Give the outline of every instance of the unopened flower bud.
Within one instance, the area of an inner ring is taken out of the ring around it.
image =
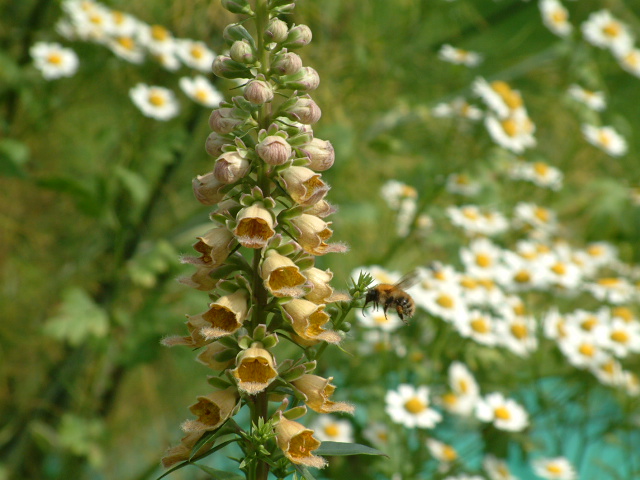
[[[224,194],[218,192],[225,184],[216,179],[212,171],[206,174],[201,176],[200,175],[193,179],[192,184],[194,195],[199,202],[205,205],[214,205],[224,198]]]
[[[332,144],[328,141],[317,138],[313,138],[310,142],[302,147],[301,148],[302,153],[306,155],[309,159],[310,163],[308,167],[316,171],[324,171],[328,169],[333,165],[335,158],[335,152]]]
[[[291,157],[292,149],[287,140],[277,135],[271,135],[273,136],[268,136],[256,146],[256,152],[260,158],[270,165],[282,165]]]
[[[251,72],[244,64],[234,60],[231,57],[220,55],[214,59],[212,66],[212,70],[215,75],[222,78],[232,79],[237,78],[247,78],[251,76]]]
[[[249,15],[253,13],[249,5],[248,0],[222,0],[222,6],[229,11],[236,14],[244,14]]]
[[[291,49],[295,49],[300,48],[307,45],[311,42],[312,38],[312,33],[309,27],[305,25],[297,25],[289,30],[286,40],[283,44],[286,48]]]
[[[302,67],[302,61],[299,55],[292,52],[286,52],[277,56],[271,66],[271,71],[277,74],[282,75],[292,75],[298,72]]]
[[[320,78],[316,70],[311,67],[303,67],[294,75],[285,79],[284,87],[295,90],[309,91],[314,90],[319,86]]]
[[[234,183],[246,175],[250,167],[250,163],[236,152],[228,152],[221,155],[216,162],[213,173],[216,179],[222,183],[227,184]]]
[[[222,135],[230,133],[235,129],[244,123],[244,119],[235,116],[235,112],[233,108],[219,108],[212,112],[209,119],[209,127],[215,132]]]
[[[207,138],[205,142],[205,149],[207,153],[213,157],[218,157],[223,153],[222,148],[225,145],[231,144],[231,141],[221,136],[215,132],[211,132]]]
[[[289,30],[287,24],[283,21],[277,18],[274,18],[270,20],[266,30],[265,31],[265,38],[267,42],[271,42],[280,43],[286,40],[288,37]]]
[[[246,86],[244,92],[244,97],[253,104],[260,105],[272,101],[274,97],[273,89],[268,82],[260,80],[251,80]]]
[[[230,56],[234,61],[245,64],[250,64],[255,62],[256,58],[252,48],[250,44],[247,41],[243,40],[234,42],[230,49]]]
[[[316,123],[321,118],[321,111],[317,104],[308,96],[298,97],[297,100],[287,111],[293,118],[301,123],[308,125]]]

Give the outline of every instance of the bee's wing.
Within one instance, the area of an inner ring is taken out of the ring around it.
[[[419,281],[419,273],[415,270],[408,273],[401,277],[399,281],[394,284],[394,287],[404,290],[409,288],[414,285]]]

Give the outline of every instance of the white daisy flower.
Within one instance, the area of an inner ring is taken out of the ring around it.
[[[582,131],[587,141],[593,145],[601,149],[610,155],[616,157],[621,156],[627,153],[627,141],[611,127],[609,126],[598,127],[586,124],[582,126]]]
[[[634,286],[627,280],[621,277],[605,277],[597,279],[595,282],[585,284],[584,288],[592,294],[597,300],[604,301],[617,305],[628,303],[634,297]]]
[[[64,2],[63,7],[69,18],[69,23],[73,32],[73,37],[81,40],[99,43],[104,43],[110,36],[110,34],[113,30],[113,18],[110,10],[102,4],[95,2],[79,0],[75,2]]]
[[[509,225],[507,219],[501,214],[495,211],[488,211],[484,214],[477,205],[466,205],[459,207],[448,207],[446,210],[447,215],[453,224],[463,229],[466,235],[473,236],[478,234],[492,236],[502,233],[507,230]]]
[[[536,475],[548,480],[573,480],[577,479],[577,474],[574,468],[568,460],[564,457],[559,457],[555,458],[541,458],[532,461],[532,466]]]
[[[568,335],[567,328],[567,321],[564,315],[560,314],[558,310],[555,307],[546,312],[543,318],[543,329],[545,337],[552,340],[559,341],[566,337]]]
[[[389,180],[381,187],[381,195],[391,209],[396,210],[400,209],[404,200],[407,199],[417,199],[418,194],[417,190],[409,185],[403,183],[396,180]]]
[[[582,271],[578,266],[570,262],[558,258],[549,266],[546,277],[548,282],[553,286],[560,289],[565,293],[575,293],[576,290],[582,282]]]
[[[515,153],[522,153],[528,148],[536,146],[536,140],[533,134],[535,127],[528,116],[526,114],[512,114],[501,119],[492,115],[485,116],[485,126],[494,142],[500,146]]]
[[[637,77],[640,77],[640,48],[629,48],[625,50],[616,51],[615,55],[620,65],[623,69]]]
[[[111,17],[110,28],[110,35],[117,36],[132,37],[137,35],[142,24],[145,25],[133,16],[118,10],[111,10],[109,13]]]
[[[480,278],[493,278],[496,274],[496,267],[500,262],[503,251],[488,239],[484,238],[479,238],[470,242],[467,248],[462,248],[459,253],[466,272],[473,276]]]
[[[470,104],[462,97],[457,97],[449,103],[441,103],[436,105],[431,111],[432,115],[439,118],[460,117],[472,120],[478,120],[483,117],[483,112],[475,106]]]
[[[633,43],[633,38],[630,33],[628,27],[612,16],[609,11],[604,9],[599,11],[591,13],[588,19],[582,24],[581,29],[586,40],[590,43],[601,48],[608,48],[614,52],[619,51],[625,51],[629,49]]]
[[[609,350],[618,358],[626,357],[631,352],[636,353],[640,352],[640,322],[627,322],[619,318],[614,318],[607,324],[599,325],[594,332],[595,336],[600,339],[600,345]]]
[[[610,264],[618,259],[616,247],[606,242],[595,242],[588,245],[585,251],[592,264],[596,269]]]
[[[476,399],[479,397],[480,389],[473,375],[469,370],[467,366],[461,362],[455,361],[449,365],[448,374],[449,385],[454,393],[461,397],[470,397]]]
[[[487,346],[493,346],[497,345],[499,341],[498,332],[496,328],[496,319],[490,315],[479,310],[470,310],[467,315],[463,315],[455,318],[453,322],[456,329],[461,336],[471,339],[480,344]]]
[[[474,182],[466,174],[452,174],[448,176],[446,184],[446,190],[450,193],[466,196],[473,196],[479,193],[481,186],[479,182]]]
[[[548,29],[553,33],[559,36],[564,37],[568,36],[572,30],[572,26],[568,20],[569,15],[567,9],[557,0],[541,0],[539,4],[543,22]]]
[[[352,424],[347,420],[342,420],[330,415],[320,415],[310,428],[314,431],[314,436],[320,441],[330,441],[348,443],[353,443],[354,439]]]
[[[439,51],[438,55],[441,60],[456,64],[461,64],[470,67],[474,67],[480,64],[483,56],[475,52],[459,49],[447,44],[444,44]]]
[[[187,39],[176,40],[176,52],[178,56],[186,66],[204,72],[209,72],[216,56],[214,52],[208,48],[204,42]]]
[[[385,400],[386,405],[385,410],[390,416],[395,423],[401,424],[408,428],[432,428],[443,419],[441,414],[430,407],[429,398],[429,388],[425,386],[415,387],[408,384],[400,384],[397,391],[391,390],[386,393]]]
[[[458,458],[458,454],[456,450],[452,446],[445,443],[439,441],[433,438],[428,438],[426,442],[429,451],[432,457],[445,466],[445,470],[448,469],[448,464],[455,462]]]
[[[447,284],[439,284],[427,289],[420,287],[413,292],[413,298],[417,305],[424,309],[431,315],[439,317],[448,322],[452,322],[458,317],[468,315],[466,303],[463,298],[460,289]]]
[[[590,336],[581,334],[576,330],[571,330],[571,334],[563,338],[558,341],[558,346],[570,364],[577,368],[583,369],[586,368],[594,368],[606,361],[608,357],[607,353],[599,346],[597,341]]]
[[[184,93],[199,104],[209,107],[213,107],[218,106],[220,102],[224,100],[224,96],[210,83],[206,77],[199,75],[193,78],[185,77],[180,78],[179,84]]]
[[[533,261],[518,254],[510,251],[505,251],[502,256],[503,265],[497,269],[495,278],[507,291],[519,291],[533,289],[544,289],[548,283],[547,271],[546,267],[548,263],[545,258],[537,256]]]
[[[521,357],[525,357],[537,349],[538,343],[536,335],[536,321],[531,317],[509,315],[495,325],[500,344],[508,349],[513,353]]]
[[[516,205],[514,212],[514,224],[521,226],[530,231],[530,235],[539,238],[545,238],[556,231],[557,227],[557,220],[555,212],[547,208],[542,207],[533,203],[521,202]]]
[[[364,428],[362,433],[363,437],[373,444],[383,446],[388,444],[389,438],[389,431],[388,427],[384,424],[380,422],[376,422],[371,424]]]
[[[142,63],[145,57],[145,53],[141,46],[133,36],[115,36],[109,38],[106,42],[106,46],[117,56],[131,63],[138,64]]]
[[[142,24],[138,33],[140,43],[146,47],[153,55],[172,54],[176,51],[176,45],[175,38],[169,30],[160,25],[150,25]]]
[[[603,111],[606,107],[604,92],[587,90],[576,84],[571,84],[568,90],[568,94],[575,100],[585,105],[591,109],[597,111]]]
[[[563,173],[558,169],[543,162],[530,162],[518,161],[512,166],[509,172],[510,178],[517,180],[522,180],[530,182],[542,188],[548,188],[555,191],[559,190],[562,186],[563,180]]]
[[[179,109],[179,105],[172,91],[163,87],[151,86],[141,83],[130,89],[130,96],[135,105],[140,109],[145,116],[159,120],[165,121],[177,116]]]
[[[496,115],[500,118],[508,117],[512,109],[521,107],[522,103],[518,104],[517,97],[512,94],[513,91],[506,82],[499,81],[495,81],[490,84],[483,78],[479,77],[474,82],[472,86],[473,90]],[[510,99],[508,103],[506,99]]]
[[[522,431],[529,425],[528,414],[522,406],[513,400],[504,397],[501,393],[496,392],[485,396],[478,401],[475,411],[477,418],[482,421],[492,423],[498,430],[513,431]]]
[[[362,316],[358,317],[359,321],[364,327],[373,328],[378,328],[386,332],[393,332],[405,324],[395,315],[385,315],[380,309],[375,311],[371,309],[362,312]]]
[[[640,395],[640,377],[636,374],[630,371],[623,371],[623,385],[628,395],[632,396],[636,396]]]
[[[498,458],[492,455],[488,455],[484,457],[483,463],[483,467],[488,476],[490,480],[518,480],[518,478],[511,474],[506,461]]]
[[[71,49],[62,47],[59,43],[38,42],[30,48],[30,54],[34,61],[34,65],[42,74],[45,79],[51,80],[63,77],[69,77],[74,75],[78,69],[79,61],[75,52]]]
[[[614,387],[618,387],[624,385],[624,378],[623,369],[620,363],[614,357],[608,357],[600,363],[589,368],[592,374],[599,380],[601,384]]]

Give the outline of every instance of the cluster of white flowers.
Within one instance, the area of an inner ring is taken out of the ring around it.
[[[535,126],[529,116],[519,91],[513,89],[505,81],[496,81],[489,83],[483,78],[479,77],[474,82],[472,87],[474,91],[485,103],[489,109],[485,117],[485,125],[492,139],[500,146],[515,153],[521,153],[537,144],[534,136]]]
[[[483,59],[482,55],[476,52],[460,49],[452,46],[448,44],[444,44],[439,51],[438,55],[441,60],[451,63],[463,65],[470,67],[474,67],[480,64]]]
[[[105,46],[120,58],[130,63],[139,64],[148,59],[153,59],[169,71],[176,71],[182,66],[201,72],[210,72],[216,54],[202,42],[184,38],[177,38],[163,26],[148,24],[129,14],[115,10],[93,0],[64,0],[61,6],[65,15],[56,25],[57,31],[68,40],[89,42]],[[75,52],[56,43],[39,42],[33,45],[30,51],[35,66],[47,80],[74,75],[78,68],[79,61]],[[128,92],[133,102],[145,116],[163,121],[173,118],[179,113],[179,102],[172,90],[159,86],[149,86],[140,82]],[[225,98],[202,74],[191,77],[187,76],[179,78],[179,86],[186,96],[198,104],[208,107],[215,107]]]
[[[389,207],[397,212],[397,216],[396,231],[399,236],[406,236],[408,233],[416,212],[418,195],[416,189],[408,185],[396,180],[389,180],[382,186],[381,193],[382,197],[387,203]]]
[[[543,22],[548,29],[553,33],[561,37],[566,37],[572,32],[573,28],[569,21],[568,22],[569,17],[567,9],[563,6],[559,0],[540,0],[539,5]]]
[[[568,90],[570,97],[579,102],[596,111],[603,111],[606,107],[606,100],[603,92],[588,90],[576,84],[571,84]]]
[[[437,104],[431,111],[432,115],[439,118],[460,117],[475,121],[481,119],[484,113],[477,107],[468,103],[467,100],[462,97],[457,97],[447,103],[445,102]]]
[[[492,236],[497,235],[506,231],[509,225],[507,219],[499,212],[494,210],[482,209],[475,205],[467,205],[459,207],[448,207],[446,211],[447,215],[453,224],[463,229],[465,233],[470,236],[481,235]]]

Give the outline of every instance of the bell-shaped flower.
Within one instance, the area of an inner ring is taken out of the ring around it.
[[[266,349],[255,346],[242,351],[238,356],[236,362],[237,367],[230,372],[237,379],[239,389],[251,395],[254,395],[265,390],[278,375],[272,355]]]
[[[333,277],[333,273],[329,270],[322,270],[315,267],[311,267],[303,272],[308,281],[312,286],[312,290],[304,296],[305,298],[310,301],[317,304],[324,304],[339,301],[348,301],[350,296],[338,293],[334,293],[334,290],[329,283]]]
[[[205,396],[197,396],[197,402],[189,407],[190,412],[197,416],[197,420],[188,420],[182,424],[182,429],[186,432],[209,431],[219,428],[231,415],[238,401],[238,391],[234,388],[228,388],[224,390],[217,391]]]
[[[240,244],[248,248],[261,248],[265,246],[270,238],[275,235],[274,225],[274,221],[270,211],[260,202],[257,202],[252,205],[241,210],[236,217],[237,224],[233,232]]]
[[[198,241],[192,247],[201,254],[201,258],[195,259],[188,257],[184,257],[183,261],[189,263],[193,263],[206,266],[212,268],[221,265],[226,259],[231,252],[233,240],[233,234],[225,227],[217,227],[210,230],[201,237],[197,237]]]
[[[305,167],[292,166],[284,170],[281,175],[287,191],[293,200],[297,203],[304,206],[312,205],[322,200],[327,193],[330,187],[322,181],[321,175]]]
[[[231,184],[236,182],[247,174],[250,169],[250,165],[249,161],[241,156],[238,152],[234,151],[223,153],[216,161],[213,173],[216,179],[223,184]]]
[[[337,332],[330,330],[326,330],[322,327],[329,321],[330,317],[324,310],[325,305],[318,305],[310,301],[301,299],[294,299],[283,306],[287,316],[291,323],[296,334],[305,340],[312,341],[325,341],[329,343],[336,343],[340,342],[341,338]]]
[[[311,452],[319,448],[322,442],[313,437],[314,431],[297,422],[288,419],[281,415],[279,420],[275,427],[276,439],[277,444],[284,454],[292,463],[318,468],[324,468],[327,464],[326,460],[322,457],[314,455]]]
[[[200,344],[198,336],[201,336],[205,340],[215,339],[235,333],[241,327],[247,316],[248,308],[248,296],[245,290],[239,290],[232,294],[220,297],[218,300],[211,304],[209,310],[201,314],[193,316],[187,316],[189,319],[187,325],[196,342]]]
[[[298,267],[291,259],[278,253],[277,251],[272,249],[267,251],[261,269],[261,276],[264,282],[265,288],[273,295],[277,297],[301,297],[304,293],[302,286],[306,284],[307,280]]]
[[[336,388],[331,382],[334,377],[325,378],[318,376],[309,374],[306,374],[291,383],[304,394],[306,398],[305,403],[309,408],[319,413],[325,413],[342,412],[352,414],[356,410],[354,406],[345,402],[336,402],[329,400]]]
[[[332,236],[333,232],[329,227],[332,222],[325,222],[321,219],[313,215],[303,214],[291,220],[301,234],[297,237],[297,241],[307,253],[314,255],[322,255],[332,252],[343,252],[347,250],[346,246],[339,244],[328,244],[324,242]]]

